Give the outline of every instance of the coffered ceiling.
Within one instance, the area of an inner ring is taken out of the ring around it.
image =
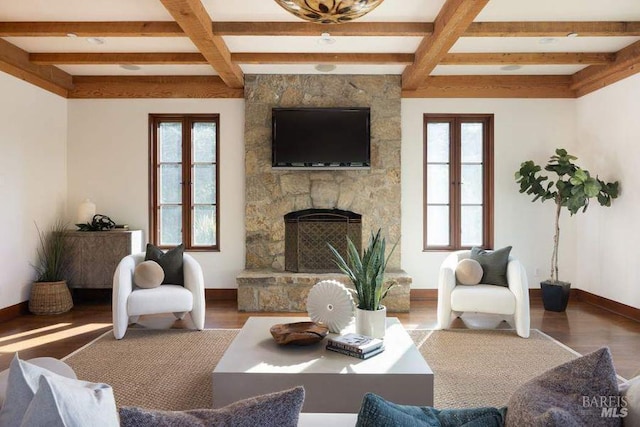
[[[387,0],[366,16],[348,24],[324,25],[305,22],[286,12],[272,0],[56,0],[4,0],[0,5],[0,69],[62,96],[73,98],[118,97],[241,97],[245,74],[402,74],[403,97],[578,97],[640,71],[640,0]]]

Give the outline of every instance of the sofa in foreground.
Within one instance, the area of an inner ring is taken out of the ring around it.
[[[16,355],[9,369],[4,403],[0,411],[0,426],[18,426],[117,426],[130,427],[162,426],[173,427],[202,426],[313,426],[377,426],[467,426],[471,427],[530,426],[611,426],[640,427],[640,377],[636,377],[619,387],[609,350],[603,348],[594,352],[558,366],[527,382],[515,390],[506,407],[439,410],[431,407],[400,405],[370,393],[365,396],[359,414],[301,414],[304,398],[304,388],[300,387],[246,399],[219,409],[203,409],[184,411],[160,411],[146,408],[128,407],[117,408],[113,392],[109,385],[83,381],[57,374],[45,368],[19,359]]]

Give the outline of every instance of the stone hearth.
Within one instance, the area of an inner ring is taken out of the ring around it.
[[[344,284],[348,287],[353,288],[352,284],[345,275],[337,273],[296,273],[275,271],[274,270],[245,270],[237,277],[238,293],[238,311],[300,312],[307,312],[306,303],[308,294],[312,286],[322,280],[336,280]],[[395,280],[399,284],[391,290],[383,302],[389,312],[409,312],[410,306],[410,287],[412,280],[404,271],[387,271],[385,278]]]

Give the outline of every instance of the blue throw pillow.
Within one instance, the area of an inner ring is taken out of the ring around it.
[[[503,427],[507,408],[493,408],[451,409],[440,410],[426,406],[399,405],[388,401],[379,396],[372,393],[367,393],[364,398],[363,403],[358,415],[356,427],[390,427],[394,426],[413,427],[453,427],[457,426],[474,427]]]

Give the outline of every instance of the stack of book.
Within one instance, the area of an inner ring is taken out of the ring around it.
[[[384,351],[383,340],[363,335],[353,333],[349,333],[344,335],[334,337],[329,339],[325,349],[350,356],[362,359],[367,359]]]

